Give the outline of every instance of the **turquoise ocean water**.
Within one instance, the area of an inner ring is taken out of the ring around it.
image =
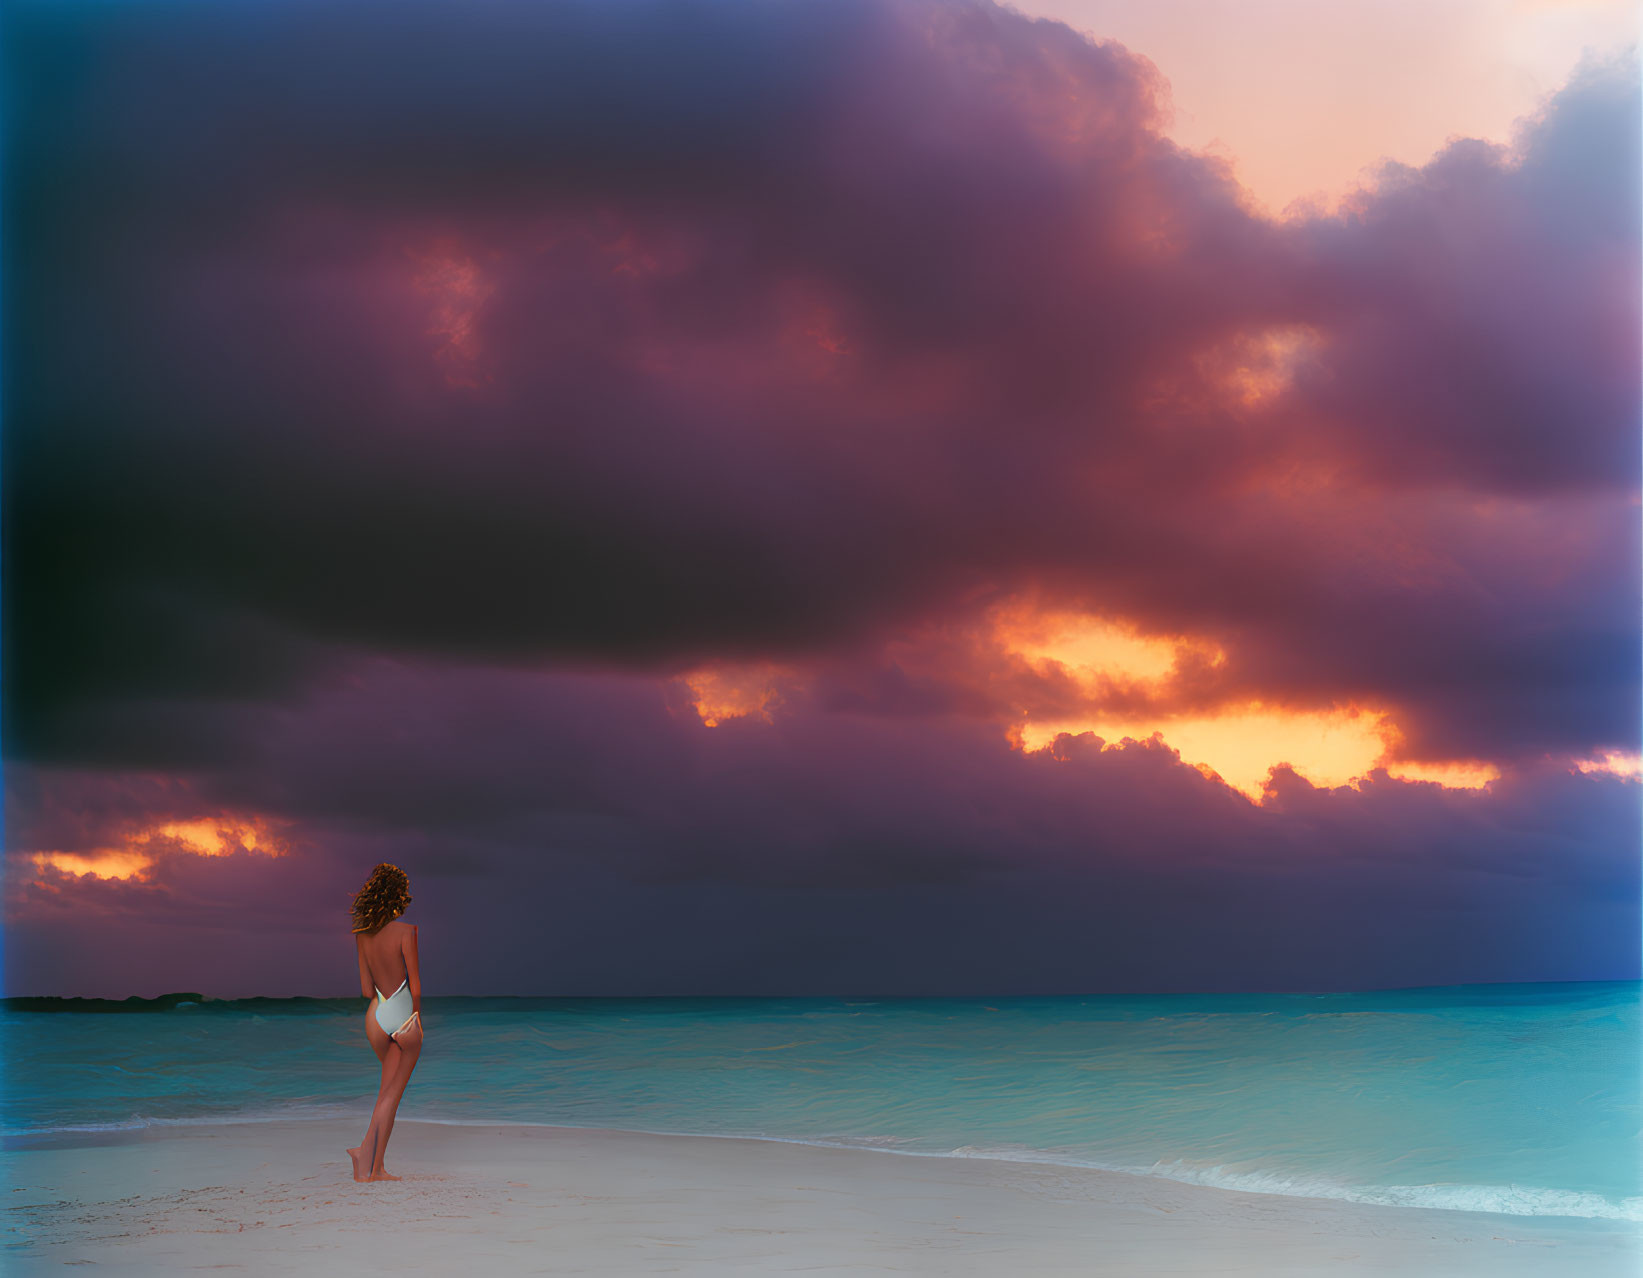
[[[427,1048],[400,1110],[401,1118],[461,1123],[526,1123],[754,1137],[944,1157],[990,1157],[1089,1166],[1262,1192],[1503,1213],[1643,1220],[1643,1109],[1639,983],[1456,987],[1352,994],[1105,996],[972,1000],[427,998]],[[378,1070],[363,1034],[364,1000],[215,1000],[135,1013],[0,1010],[4,1066],[2,1122],[12,1144],[76,1139],[119,1128],[283,1118],[366,1117]]]

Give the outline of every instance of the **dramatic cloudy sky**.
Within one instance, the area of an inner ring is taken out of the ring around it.
[[[1044,2],[1036,18],[976,0],[718,0],[446,3],[14,4],[8,33],[5,452],[5,987],[9,994],[348,994],[355,985],[347,899],[378,860],[410,871],[429,993],[881,993],[1344,988],[1639,976],[1639,90],[1631,6],[1533,3],[1311,6]]]

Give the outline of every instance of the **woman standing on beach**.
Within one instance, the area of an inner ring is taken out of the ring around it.
[[[356,1181],[400,1180],[385,1170],[384,1157],[399,1102],[422,1050],[423,1034],[420,1018],[421,990],[417,951],[417,928],[398,920],[411,900],[406,873],[399,868],[386,863],[377,865],[353,901],[352,912],[362,995],[371,1000],[364,1019],[367,1037],[382,1066],[381,1084],[366,1133],[358,1147],[349,1150]],[[385,997],[383,986],[395,992]]]

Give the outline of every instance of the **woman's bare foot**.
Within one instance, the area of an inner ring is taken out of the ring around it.
[[[403,1178],[397,1175],[391,1174],[383,1170],[384,1171],[372,1173],[369,1178],[370,1181],[399,1181]]]
[[[347,1150],[353,1164],[354,1181],[362,1183],[368,1180],[367,1168],[362,1164],[362,1146],[353,1148]]]

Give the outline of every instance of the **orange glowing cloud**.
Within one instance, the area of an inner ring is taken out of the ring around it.
[[[1578,771],[1585,774],[1600,773],[1635,780],[1643,780],[1643,754],[1635,752],[1623,752],[1610,750],[1594,759],[1580,760],[1574,765]]]
[[[1459,760],[1439,763],[1395,762],[1383,764],[1387,774],[1396,779],[1415,782],[1428,782],[1452,789],[1481,789],[1500,777],[1500,770],[1492,764],[1477,760]]]
[[[1399,780],[1432,782],[1451,788],[1480,788],[1501,775],[1494,766],[1476,761],[1434,763],[1399,763],[1387,757],[1399,734],[1383,712],[1351,706],[1310,712],[1253,703],[1224,708],[1211,715],[1133,719],[1090,718],[1055,722],[1025,722],[1012,729],[1011,742],[1028,751],[1048,749],[1059,734],[1090,732],[1110,744],[1156,737],[1179,753],[1182,761],[1222,780],[1255,802],[1263,800],[1270,769],[1285,764],[1316,787],[1355,785],[1379,768]]]
[[[1254,703],[1213,714],[1169,719],[1112,720],[1099,717],[1050,723],[1027,722],[1019,726],[1015,739],[1024,751],[1047,749],[1058,734],[1090,732],[1110,743],[1157,737],[1180,753],[1182,761],[1218,777],[1253,800],[1261,800],[1270,768],[1285,763],[1316,786],[1339,786],[1368,774],[1385,752],[1384,719],[1378,713],[1351,708],[1301,712]]]
[[[1305,709],[1265,704],[1257,699],[1222,704],[1210,710],[1184,713],[1169,708],[1170,683],[1190,654],[1211,671],[1227,667],[1227,653],[1215,643],[1199,637],[1148,636],[1120,621],[1065,611],[1042,613],[1025,603],[995,614],[996,640],[1004,650],[1036,667],[1068,675],[1087,703],[1053,715],[1024,713],[1006,729],[1013,746],[1030,752],[1049,748],[1060,734],[1092,733],[1109,744],[1157,737],[1180,754],[1182,761],[1220,779],[1260,803],[1271,767],[1286,764],[1317,787],[1354,785],[1378,768],[1397,779],[1428,781],[1456,788],[1479,788],[1500,775],[1496,767],[1476,760],[1400,762],[1395,757],[1403,736],[1384,710],[1352,704]],[[1153,695],[1157,708],[1144,712],[1109,710],[1103,703],[1116,685],[1140,686]]]
[[[766,663],[743,665],[706,666],[682,675],[681,679],[690,690],[693,705],[705,726],[716,727],[731,718],[757,716],[767,723],[773,722],[772,711],[785,703],[776,683],[785,675],[784,668]]]
[[[266,822],[256,819],[203,818],[187,821],[174,821],[134,830],[117,845],[76,852],[41,850],[30,854],[35,867],[42,871],[53,871],[77,877],[87,875],[103,879],[142,879],[161,856],[182,854],[205,857],[219,857],[244,852],[276,857],[286,854],[285,844],[272,835]]]
[[[1157,683],[1176,670],[1184,654],[1195,653],[1214,666],[1225,662],[1225,654],[1218,647],[1189,637],[1148,636],[1121,621],[1057,610],[1043,610],[1029,602],[1016,601],[994,609],[989,618],[995,640],[1005,651],[1038,665],[1052,663],[1094,688],[1101,679]]]
[[[89,875],[95,878],[112,879],[128,879],[141,877],[152,864],[153,858],[145,854],[112,848],[105,848],[83,853],[71,853],[47,851],[33,853],[32,860],[37,868],[43,870],[51,869],[76,877]]]

